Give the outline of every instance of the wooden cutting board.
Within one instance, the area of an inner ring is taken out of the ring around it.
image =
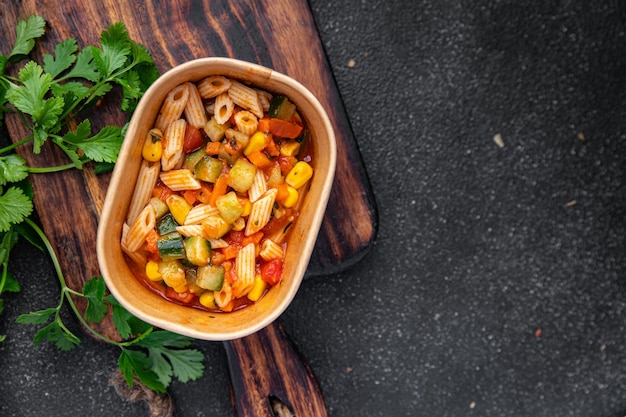
[[[155,0],[142,2],[111,0],[60,1],[54,0],[26,0],[5,5],[0,12],[0,50],[8,54],[14,41],[16,23],[34,13],[40,15],[48,22],[46,35],[38,44],[34,58],[41,62],[41,53],[52,53],[55,43],[73,36],[80,47],[98,43],[100,33],[118,20],[125,24],[132,39],[146,46],[151,53],[161,73],[184,61],[207,56],[225,56],[256,62],[295,78],[312,91],[326,109],[336,132],[338,152],[336,178],[322,227],[306,276],[329,274],[340,271],[359,261],[366,253],[375,239],[377,224],[376,206],[365,169],[309,7],[306,0],[199,0],[195,1]],[[69,287],[80,290],[87,279],[99,275],[95,246],[98,219],[110,176],[96,176],[90,168],[31,177],[35,195],[35,205],[44,230],[55,248]],[[268,386],[263,392],[252,392],[258,384],[245,385],[246,374],[236,374],[238,360],[244,361],[247,355],[266,355],[269,341],[284,349],[285,357],[270,357],[272,361],[293,358],[294,363],[279,375],[271,376],[270,381],[292,378],[295,371],[315,385],[313,375],[294,350],[280,326],[275,325],[253,337],[227,344],[232,380],[242,382],[239,386],[246,387],[237,399],[239,415],[266,415],[257,413],[245,414],[254,402],[265,401],[264,396],[277,387]],[[59,165],[68,162],[61,153],[48,146],[36,157],[27,146],[17,150],[31,166]],[[95,113],[88,115],[95,130],[109,123],[122,125],[127,121],[115,103],[105,103]],[[7,117],[6,124],[11,140],[15,142],[30,134],[15,117]],[[314,404],[299,409],[296,415],[318,415]],[[109,319],[98,329],[109,336],[115,333]],[[303,387],[303,380],[280,383]]]

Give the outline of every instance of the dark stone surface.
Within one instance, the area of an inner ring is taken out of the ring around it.
[[[306,280],[281,322],[312,366],[324,392],[330,416],[623,416],[626,409],[626,284],[625,279],[626,185],[623,177],[626,160],[626,9],[622,2],[548,1],[335,1],[310,0],[379,204],[379,236],[369,256],[356,266],[340,274]],[[145,405],[124,403],[107,383],[119,352],[86,337],[81,348],[66,354],[46,344],[32,349],[33,328],[13,323],[19,313],[56,304],[58,290],[48,258],[21,244],[11,268],[24,287],[21,293],[7,296],[0,331],[10,337],[0,345],[0,416],[145,416]],[[221,344],[200,342],[196,345],[206,353],[207,372],[202,380],[172,386],[178,416],[231,416],[225,357]],[[492,140],[501,133],[503,149]]]

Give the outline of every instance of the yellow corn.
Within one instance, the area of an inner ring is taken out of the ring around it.
[[[182,196],[178,195],[171,195],[166,199],[166,203],[172,215],[178,224],[183,224],[188,214],[192,207]]]
[[[267,284],[258,274],[255,278],[253,288],[248,292],[247,297],[250,301],[256,302],[263,294],[267,288]]]
[[[250,215],[252,205],[249,199],[247,198],[241,198],[240,196],[239,200],[243,208],[243,213],[240,215],[243,217],[249,216],[249,213]]]
[[[148,261],[145,268],[145,272],[147,277],[148,278],[152,281],[159,281],[162,279],[162,275],[159,271],[159,266],[157,262],[152,261]]]
[[[299,161],[289,172],[285,178],[285,182],[292,187],[296,189],[301,187],[312,177],[313,171],[312,167],[308,163],[304,161]]]
[[[217,308],[216,304],[215,303],[215,296],[213,291],[206,291],[200,295],[199,300],[200,304],[207,308],[211,308],[213,309]]]
[[[250,138],[244,150],[244,153],[246,156],[253,152],[260,151],[267,146],[268,140],[266,134],[262,132],[255,132]]]
[[[299,194],[297,190],[291,186],[287,186],[288,195],[287,198],[285,198],[283,202],[283,206],[289,208],[294,206],[298,200]]]
[[[153,162],[160,161],[162,154],[162,134],[160,130],[155,128],[149,131],[145,139],[142,149],[142,156],[146,161]]]
[[[286,156],[295,156],[299,153],[300,147],[300,143],[296,141],[286,141],[281,145],[280,150],[281,155]]]

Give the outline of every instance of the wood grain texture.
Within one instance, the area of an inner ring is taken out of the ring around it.
[[[263,330],[243,339],[225,342],[231,377],[231,393],[237,417],[272,417],[276,415],[271,410],[271,401],[275,399],[286,405],[295,416],[326,417],[327,412],[319,386],[310,367],[291,342],[284,330],[278,323],[274,323]]]

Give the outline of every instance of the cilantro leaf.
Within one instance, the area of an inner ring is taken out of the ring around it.
[[[5,282],[4,291],[16,293],[22,290],[18,282],[10,273],[6,275],[6,280]]]
[[[98,81],[100,77],[96,66],[94,62],[93,52],[94,46],[89,46],[84,48],[78,53],[75,64],[67,74],[62,79],[75,78],[82,78],[92,82]]]
[[[13,48],[8,57],[9,62],[16,62],[22,59],[31,52],[35,44],[35,39],[41,37],[45,31],[45,20],[40,16],[32,15],[26,20],[20,20],[17,25],[16,30],[16,40]]]
[[[69,351],[80,344],[80,339],[63,327],[55,320],[41,329],[35,334],[33,342],[36,348],[42,341],[47,340],[50,342],[55,344],[57,348],[63,351]]]
[[[122,338],[126,339],[134,335],[138,335],[148,333],[152,326],[146,323],[134,316],[123,307],[113,296],[109,294],[104,299],[104,301],[110,304],[112,308],[112,318],[116,329]]]
[[[17,182],[25,179],[28,175],[28,167],[25,160],[20,156],[16,154],[8,154],[10,155],[0,156],[0,185],[4,185],[10,182]]]
[[[153,362],[153,371],[155,371],[165,385],[169,385],[172,374],[178,378],[181,382],[186,382],[201,377],[204,371],[203,356],[200,351],[193,349],[181,349],[190,345],[193,339],[168,331],[155,331],[136,344],[149,349],[149,356]]]
[[[98,162],[116,162],[123,139],[121,128],[116,126],[106,126],[91,138],[91,125],[89,120],[85,120],[77,126],[76,132],[69,132],[63,136],[62,140],[71,146],[75,150],[80,149],[88,159]]]
[[[118,368],[122,371],[125,380],[131,388],[133,384],[134,375],[136,375],[142,383],[151,389],[162,394],[166,391],[165,385],[161,382],[159,380],[158,376],[150,369],[151,365],[151,361],[146,354],[140,351],[123,348],[118,360]]]
[[[98,323],[103,319],[108,310],[107,304],[103,304],[103,299],[106,288],[104,281],[101,277],[99,278],[93,278],[86,282],[83,288],[83,293],[88,302],[85,312],[85,319],[88,321]]]
[[[65,103],[65,108],[67,108],[71,105],[76,101],[84,99],[91,93],[90,88],[80,82],[76,81],[72,81],[61,84],[59,83],[53,83],[51,87],[52,92],[56,96],[63,96]]]
[[[33,206],[32,201],[29,197],[25,195],[23,191],[14,186],[7,189],[4,194],[0,194],[0,232],[4,232],[8,231],[12,224],[16,224],[21,222],[33,212]]]
[[[101,49],[96,48],[92,49],[96,66],[104,78],[109,78],[113,73],[124,65],[128,56],[131,51],[131,42],[124,24],[120,22],[109,25],[108,30],[102,32],[100,39]]]
[[[78,48],[75,38],[69,38],[55,45],[55,56],[46,53],[43,57],[43,67],[45,71],[55,78],[64,71],[68,69],[76,60],[76,56],[75,54]]]
[[[20,315],[16,320],[17,323],[22,324],[26,324],[37,325],[45,323],[49,321],[57,312],[57,308],[50,308],[41,310]]]

